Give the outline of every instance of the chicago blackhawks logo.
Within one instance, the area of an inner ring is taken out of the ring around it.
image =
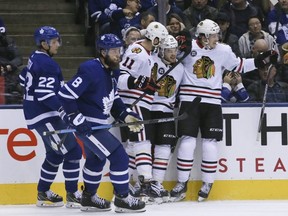
[[[160,84],[161,88],[157,91],[159,96],[171,97],[175,91],[176,87],[176,81],[173,76],[167,75],[166,77],[161,80],[159,84]]]
[[[197,60],[195,64],[193,65],[193,69],[194,69],[193,73],[196,74],[197,78],[204,78],[208,79],[214,76],[215,74],[215,70],[214,61],[210,59],[210,58],[206,56],[202,56],[202,58]]]

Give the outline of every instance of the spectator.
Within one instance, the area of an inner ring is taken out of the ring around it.
[[[281,46],[282,53],[281,51],[281,59],[278,66],[277,71],[277,80],[280,81],[288,83],[288,41]]]
[[[253,82],[247,89],[250,99],[249,101],[254,102],[262,102],[263,100],[266,83],[268,86],[266,97],[266,102],[276,103],[279,102],[288,102],[288,84],[284,82],[278,81],[276,81],[277,70],[273,65],[270,73],[270,75],[268,69],[269,71],[268,66],[264,67],[266,68],[258,69],[259,75],[261,79]]]
[[[187,53],[187,49],[188,50],[190,51],[191,47],[191,37],[190,33],[186,28],[182,21],[181,17],[174,13],[172,13],[168,18],[167,23],[167,27],[166,27],[169,33],[170,34],[174,37],[175,37],[178,42],[179,49],[178,50],[177,58],[180,58],[183,53]]]
[[[146,11],[144,12],[142,12],[140,16],[141,16],[140,23],[140,24],[139,28],[142,29],[146,29],[147,27],[150,23],[155,21],[155,16],[152,12]]]
[[[252,55],[250,56],[254,58],[261,53],[266,51],[269,50],[269,47],[267,43],[264,39],[260,39],[256,40],[252,48],[251,49]],[[260,78],[257,68],[256,70],[250,73],[248,73],[242,74],[242,77],[243,83],[246,89],[247,89],[249,85],[255,81],[260,80]]]
[[[0,76],[2,81],[3,89],[3,93],[0,93],[4,95],[2,98],[2,104],[22,104],[22,90],[18,78],[21,69],[20,67],[22,64],[22,57],[18,48],[15,42],[12,38],[7,35],[5,25],[0,17]]]
[[[242,79],[240,73],[236,72],[225,71],[223,75],[223,83],[221,93],[222,104],[224,102],[229,103],[229,102],[233,103],[238,102],[246,102],[249,98],[249,96],[242,82]]]
[[[186,23],[186,27],[191,33],[193,36],[195,33],[195,28],[199,22],[205,19],[208,19],[215,20],[217,16],[218,10],[214,7],[207,5],[208,1],[209,0],[191,0],[191,4],[189,8],[188,8],[183,12],[187,17],[190,22],[187,25]]]
[[[166,18],[167,18],[173,13],[175,13],[179,15],[183,21],[183,22],[185,26],[189,25],[189,20],[186,16],[179,8],[174,5],[169,4],[169,0],[156,0],[156,2],[161,1],[165,1],[165,7],[164,9],[166,14]],[[147,10],[155,15],[155,20],[158,21],[159,21],[158,10],[158,4],[157,4],[154,6]]]
[[[230,32],[230,19],[226,13],[220,12],[219,12],[217,16],[216,21],[218,24],[220,28],[220,36],[219,41],[223,43],[228,44],[232,49],[232,51],[237,55],[235,56],[240,56],[240,54],[238,42],[238,37]]]
[[[136,27],[140,26],[140,13],[138,12],[140,8],[140,0],[126,0],[125,8],[121,9],[115,10],[111,13],[111,16],[112,22],[110,22],[110,32],[116,35],[122,40],[122,36],[126,29],[132,26]]]
[[[242,35],[239,39],[239,41],[240,57],[247,58],[253,57],[253,53],[252,48],[256,40],[260,39],[264,39],[266,42],[269,50],[274,50],[278,53],[279,52],[274,37],[269,34],[269,33],[262,30],[262,26],[261,22],[258,17],[250,17],[248,20],[248,31]]]
[[[98,36],[105,33],[110,31],[110,26],[109,24],[111,20],[111,12],[118,9],[118,7],[116,4],[112,3],[112,0],[88,0],[88,13],[85,18],[86,20],[84,21],[85,25],[85,44],[88,45],[95,45],[95,38],[98,38]]]
[[[183,11],[189,7],[191,3],[191,0],[175,0],[175,5],[180,9]]]
[[[268,27],[269,31],[272,35],[276,36],[276,41],[279,46],[283,45],[288,39],[288,15],[287,17],[288,11],[288,7],[287,0],[278,0],[278,2],[272,10],[268,13],[267,20]]]
[[[259,18],[263,23],[264,21],[264,17],[259,8],[258,8],[254,6],[246,0],[232,0],[223,5],[223,6],[220,10],[220,11],[226,13],[230,18],[231,16],[231,33],[235,34],[239,39],[248,29],[248,19],[251,17],[259,17]]]
[[[124,47],[125,51],[127,49],[129,45],[139,40],[140,38],[141,40],[141,33],[139,29],[135,27],[130,27],[127,29],[126,30],[123,35]]]
[[[264,17],[268,17],[267,16],[270,11],[272,7],[272,4],[270,0],[250,0],[250,2],[254,5],[259,7],[261,11],[264,16]]]
[[[141,7],[139,11],[141,13],[145,12],[146,11],[153,6],[154,6],[155,2],[155,0],[140,0],[140,3]],[[126,0],[112,0],[112,2],[116,4],[118,6],[122,8],[126,7],[125,6],[125,4]]]

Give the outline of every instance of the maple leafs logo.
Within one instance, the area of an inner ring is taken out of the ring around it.
[[[109,116],[111,108],[112,108],[114,100],[114,89],[112,89],[111,92],[110,92],[108,97],[103,97],[102,101],[103,103],[104,108],[103,111],[104,109],[103,114],[104,114]]]

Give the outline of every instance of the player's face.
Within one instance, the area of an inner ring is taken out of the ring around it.
[[[51,39],[49,44],[50,48],[49,51],[50,55],[54,55],[57,54],[58,50],[59,46],[60,48],[60,43],[58,38],[53,38],[55,39]]]
[[[219,40],[219,34],[218,33],[216,34],[210,34],[208,40],[208,45],[211,49],[215,48]]]
[[[119,69],[119,64],[121,60],[121,54],[122,48],[112,48],[108,50],[108,52],[105,57],[105,62],[109,67],[109,68],[114,70],[115,69]]]
[[[170,63],[171,63],[171,64],[176,62],[177,50],[177,48],[167,48],[165,49],[164,50],[164,59]]]

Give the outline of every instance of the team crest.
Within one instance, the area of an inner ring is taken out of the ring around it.
[[[204,78],[208,79],[214,76],[215,74],[215,68],[214,61],[210,59],[210,58],[206,56],[202,56],[201,59],[198,59],[193,66],[193,73],[196,74],[197,78]]]
[[[135,48],[134,48],[130,51],[133,53],[134,53],[138,54],[142,52],[142,49],[137,47]]]
[[[104,110],[103,108],[103,114],[109,116],[111,108],[112,108],[114,100],[114,90],[112,89],[108,96],[109,97],[104,97],[102,98],[103,106]]]
[[[175,92],[176,86],[176,81],[173,76],[167,75],[166,77],[162,79],[159,83],[161,87],[159,90],[157,90],[159,96],[163,96],[168,98],[172,96]]]

